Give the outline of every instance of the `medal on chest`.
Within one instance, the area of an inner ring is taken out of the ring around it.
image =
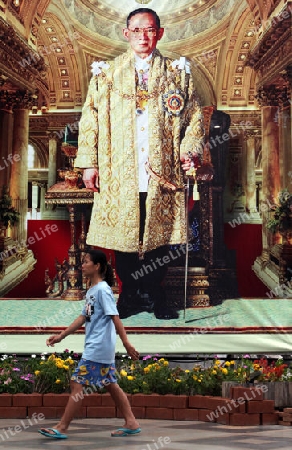
[[[148,69],[146,70],[141,69],[136,72],[136,110],[137,114],[142,114],[145,109],[147,106],[148,101],[149,97],[148,90]]]
[[[163,107],[165,112],[166,111],[169,115],[173,115],[177,116],[180,115],[180,114],[184,108],[185,104],[185,95],[181,90],[177,89],[176,90],[172,90],[162,95]]]

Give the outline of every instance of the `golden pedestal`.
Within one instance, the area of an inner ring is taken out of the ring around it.
[[[208,277],[205,273],[205,267],[188,267],[187,288],[187,295],[186,308],[206,307],[210,305],[210,301],[209,296],[206,292],[209,286]],[[175,308],[180,309],[184,309],[184,297],[185,275],[185,271],[184,267],[169,267],[165,281],[165,290],[166,292],[168,305]]]
[[[84,251],[86,247],[85,238],[86,240],[85,227],[85,216],[84,211],[81,211],[81,222],[82,232],[78,243],[77,245],[76,232],[76,220],[77,207],[81,205],[92,204],[93,202],[94,192],[88,189],[83,189],[68,187],[67,182],[61,182],[52,186],[47,192],[45,196],[45,201],[47,204],[62,205],[66,205],[69,212],[69,217],[71,244],[68,253],[68,268],[64,270],[64,274],[60,270],[60,280],[58,280],[59,287],[57,293],[52,292],[48,294],[54,297],[60,297],[65,300],[77,301],[83,299],[85,290],[83,284],[81,266],[81,262]],[[63,291],[61,284],[66,282],[66,289]]]

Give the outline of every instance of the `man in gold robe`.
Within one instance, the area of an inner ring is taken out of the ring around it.
[[[200,164],[203,134],[203,117],[194,88],[189,63],[183,58],[174,61],[161,55],[156,46],[164,32],[156,12],[147,8],[140,8],[129,14],[123,34],[130,44],[129,50],[112,61],[92,63],[93,73],[79,126],[78,154],[74,166],[84,169],[83,180],[86,187],[96,190],[87,241],[89,245],[115,250],[116,271],[123,284],[118,303],[119,317],[124,318],[142,311],[154,312],[157,319],[169,319],[178,317],[177,313],[168,308],[162,284],[169,261],[169,246],[186,243],[185,185],[184,172]]]

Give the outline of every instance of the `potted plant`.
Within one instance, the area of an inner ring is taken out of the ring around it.
[[[8,188],[5,184],[2,188],[2,194],[0,200],[0,232],[2,237],[6,235],[6,231],[9,225],[13,225],[19,221],[20,214],[12,205],[12,200],[10,196],[8,190]]]
[[[292,197],[287,188],[280,191],[278,195],[278,203],[271,206],[270,211],[272,212],[272,216],[267,223],[267,227],[270,232],[274,234],[278,232],[282,235],[283,239],[283,243],[287,243],[291,244],[292,232]]]

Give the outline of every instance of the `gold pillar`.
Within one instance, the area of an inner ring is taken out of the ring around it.
[[[260,103],[261,107],[262,145],[262,197],[264,205],[271,205],[277,202],[277,198],[281,187],[280,180],[280,171],[279,156],[280,152],[279,137],[280,135],[277,120],[279,113],[278,103],[279,105],[279,91],[275,87],[271,86],[268,88],[261,89],[257,97]],[[262,216],[263,220],[262,233],[263,252],[261,256],[265,259],[269,259],[269,248],[273,245],[275,238],[268,232],[266,224],[269,219],[269,212],[266,208],[262,208]]]
[[[1,154],[0,163],[0,186],[9,185],[9,182],[11,170],[11,156],[9,157],[8,155],[12,155],[12,147],[13,125],[13,115],[11,109],[2,109],[2,105],[0,105],[0,156]]]
[[[26,221],[28,200],[27,201],[28,187],[28,143],[29,121],[29,109],[14,109],[14,119],[13,136],[12,153],[14,162],[11,169],[10,194],[12,198],[14,206],[16,207],[20,214],[20,219],[15,229],[13,238],[21,242],[26,241],[27,235]]]
[[[48,135],[49,139],[49,152],[48,183],[48,188],[49,188],[56,183],[56,177],[57,171],[56,173],[57,167],[57,144],[58,140],[55,134],[51,133]]]
[[[43,218],[43,214],[45,209],[45,199],[46,187],[47,187],[45,183],[39,183],[40,189],[41,187],[40,202],[40,216],[41,220]]]
[[[280,165],[281,185],[286,188],[291,192],[292,186],[292,100],[291,96],[292,78],[292,66],[288,66],[282,75],[286,85],[282,89],[280,97],[280,104],[278,121],[280,136]]]
[[[257,212],[256,199],[256,184],[255,161],[255,143],[256,135],[253,130],[249,130],[244,133],[245,149],[245,173],[244,188],[246,195],[246,202],[245,207],[247,212],[253,214]]]

